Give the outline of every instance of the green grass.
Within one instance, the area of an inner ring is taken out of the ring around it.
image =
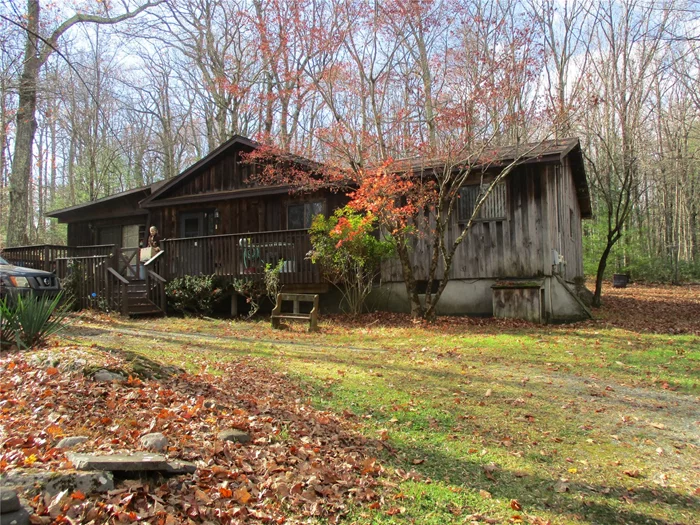
[[[697,337],[644,334],[599,326],[507,328],[497,324],[390,327],[323,324],[321,334],[306,334],[299,328],[287,332],[272,331],[267,323],[172,318],[146,322],[118,320],[108,323],[87,318],[66,335],[74,342],[119,352],[122,348],[155,361],[176,365],[195,373],[205,366],[213,373],[222,361],[256,358],[259,365],[288,372],[291,379],[305,386],[314,405],[347,416],[365,436],[385,440],[386,450],[380,459],[385,468],[417,473],[385,491],[385,504],[379,509],[354,507],[347,522],[444,524],[486,520],[502,523],[517,522],[516,515],[526,522],[586,524],[629,523],[695,523],[699,506],[698,445],[699,341]],[[517,500],[523,511],[512,510],[510,500]]]

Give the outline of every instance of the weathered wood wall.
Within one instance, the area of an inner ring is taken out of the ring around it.
[[[564,272],[566,280],[583,274],[581,234],[581,216],[569,164],[533,164],[519,167],[506,178],[507,190],[508,214],[506,220],[479,221],[475,222],[463,243],[458,247],[450,273],[451,279],[502,278],[526,278],[552,274],[552,249],[556,249],[567,262]],[[415,278],[419,280],[427,280],[431,248],[429,237],[416,239],[412,253],[412,262]],[[382,279],[387,282],[403,281],[401,266],[396,261],[383,266]],[[455,212],[447,242],[452,243],[463,230]]]
[[[240,148],[228,152],[215,159],[208,165],[202,168],[195,176],[185,178],[181,183],[165,192],[161,197],[166,198],[189,197],[209,193],[235,190],[252,187],[250,176],[255,166],[244,161],[241,154],[248,151]]]
[[[100,229],[115,226],[146,225],[147,220],[147,216],[144,214],[135,216],[117,216],[107,219],[103,219],[87,220],[69,223],[67,227],[67,246],[88,246],[102,243],[99,236]]]
[[[566,280],[573,280],[576,276],[583,276],[583,257],[581,211],[579,206],[568,157],[559,170],[555,186],[550,187],[550,199],[557,204],[557,213],[558,221],[556,227],[552,227],[551,231],[553,236],[552,247],[563,256],[565,263],[562,268],[561,273]]]
[[[150,224],[155,225],[163,238],[178,238],[182,236],[180,229],[180,215],[187,212],[202,211],[218,211],[219,217],[214,235],[223,235],[254,232],[275,231],[288,229],[287,218],[287,209],[290,204],[315,201],[323,201],[326,214],[332,213],[335,209],[344,205],[349,200],[345,196],[328,192],[317,192],[313,194],[297,195],[282,194],[250,198],[228,199],[199,203],[180,204],[155,208],[151,209],[151,219]]]
[[[544,288],[536,287],[524,287],[520,288],[494,288],[492,292],[493,310],[494,317],[500,318],[523,319],[531,322],[540,323],[544,322]]]

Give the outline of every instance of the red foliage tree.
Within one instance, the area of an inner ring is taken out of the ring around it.
[[[448,280],[455,253],[493,189],[539,142],[518,148],[506,161],[498,156],[497,147],[506,143],[525,143],[532,135],[544,139],[548,133],[538,127],[538,100],[531,88],[541,69],[540,53],[534,42],[530,23],[514,2],[475,4],[435,0],[394,0],[367,10],[350,0],[334,3],[329,23],[306,35],[315,42],[316,58],[305,63],[305,73],[316,95],[323,100],[325,121],[318,121],[313,134],[322,147],[324,164],[312,165],[286,153],[288,144],[277,147],[269,145],[252,154],[251,160],[265,165],[259,181],[266,184],[289,184],[296,190],[310,191],[327,188],[348,193],[353,208],[376,215],[383,234],[394,237],[413,316],[432,318]],[[469,180],[483,184],[486,172],[495,167],[494,161],[501,163],[456,238],[448,238],[458,206],[460,190]],[[423,302],[419,297],[411,251],[418,237],[429,247],[430,260],[427,272],[427,291]]]

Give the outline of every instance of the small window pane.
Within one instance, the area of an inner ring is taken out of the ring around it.
[[[199,218],[195,217],[184,218],[184,228],[183,237],[196,237],[200,235],[199,230]]]
[[[569,217],[569,221],[570,237],[574,239],[574,213],[572,209],[570,209]]]
[[[288,222],[287,229],[304,229],[304,204],[298,205],[290,205],[288,208]]]
[[[318,215],[323,213],[323,202],[313,202],[311,203],[307,203],[305,207],[305,228],[310,228],[314,217]]]
[[[146,237],[146,229],[145,225],[140,225],[139,228],[138,232],[139,246],[143,246],[143,241]]]

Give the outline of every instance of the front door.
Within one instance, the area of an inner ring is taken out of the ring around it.
[[[179,263],[186,272],[191,275],[197,275],[213,271],[210,269],[212,257],[210,245],[206,240],[194,240],[189,243],[182,245],[178,245],[178,252]],[[215,216],[216,214],[214,210],[187,212],[180,214],[179,221],[180,225],[180,229],[179,233],[182,238],[191,238],[215,235]]]

